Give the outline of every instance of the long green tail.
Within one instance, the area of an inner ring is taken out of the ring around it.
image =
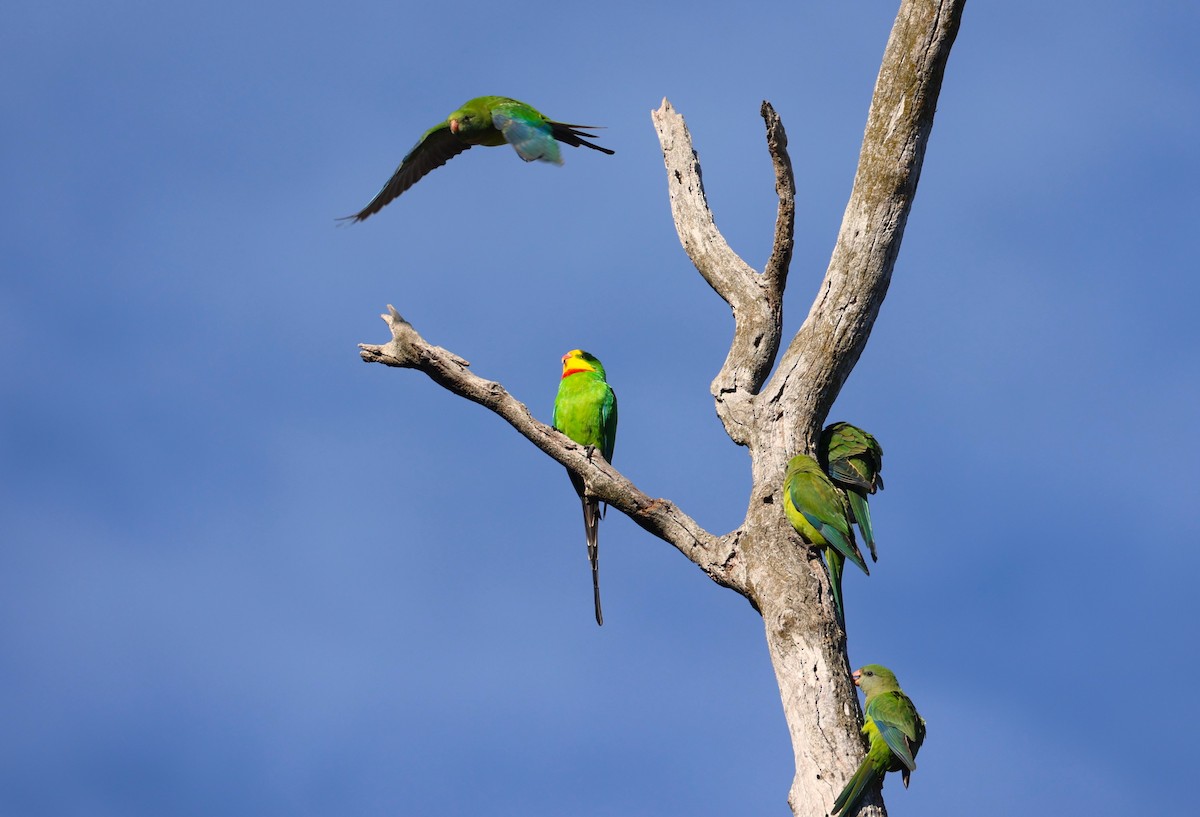
[[[874,766],[870,762],[870,758],[866,758],[851,778],[835,801],[830,815],[838,815],[840,812],[849,815],[859,803],[867,786],[877,779],[878,773]]]
[[[856,490],[851,489],[846,491],[853,514],[871,554],[872,561],[877,561],[876,549],[868,502],[865,496]]]
[[[829,574],[832,598],[839,623],[844,632],[845,628],[844,604],[842,593],[842,580],[846,558],[835,547],[825,547],[824,553]]]

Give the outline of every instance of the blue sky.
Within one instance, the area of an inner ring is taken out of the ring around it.
[[[600,530],[605,627],[594,626],[578,504],[563,471],[486,411],[449,396],[420,375],[360,363],[355,344],[388,339],[378,314],[391,302],[432,342],[454,349],[548,420],[562,352],[580,346],[602,357],[622,403],[615,463],[646,492],[671,498],[716,534],[741,521],[748,487],[748,457],[724,436],[707,392],[732,333],[728,311],[692,269],[674,234],[650,111],[668,96],[690,125],[719,228],[753,266],[767,258],[776,204],[758,107],[767,98],[786,124],[799,187],[797,245],[786,303],[788,333],[798,328],[824,271],[849,190],[872,85],[897,3],[565,4],[530,9],[499,5],[42,3],[9,10],[0,33],[0,184],[0,486],[0,814],[22,817],[85,815],[785,815],[792,757],[758,617],[747,603],[615,513]],[[975,3],[966,10],[892,287],[869,345],[830,416],[864,425],[884,442],[887,490],[873,502],[881,559],[871,577],[846,576],[851,662],[891,665],[930,725],[911,789],[887,782],[891,815],[1054,813],[1127,814],[1192,774],[1174,708],[1197,662],[1197,446],[1200,359],[1195,250],[1200,12],[1181,3]],[[335,226],[372,196],[421,132],[471,96],[513,95],[564,121],[596,123],[615,157],[568,149],[563,167],[522,164],[508,149],[470,150],[363,224]]]

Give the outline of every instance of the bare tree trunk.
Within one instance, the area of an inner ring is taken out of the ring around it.
[[[699,163],[683,120],[666,101],[652,114],[664,154],[673,216],[682,244],[703,277],[730,306],[736,325],[731,349],[711,388],[718,414],[731,440],[750,449],[753,483],[746,518],[739,528],[720,537],[707,532],[669,500],[650,498],[606,462],[539,421],[502,386],[471,374],[465,359],[427,343],[391,306],[386,316],[394,338],[383,346],[361,344],[362,360],[424,371],[438,384],[499,414],[542,450],[585,480],[588,492],[627,515],[647,531],[671,543],[715,581],[744,595],[760,612],[793,744],[796,772],[788,799],[795,815],[825,815],[862,756],[861,715],[846,656],[846,635],[837,624],[820,555],[797,536],[782,513],[781,487],[787,461],[798,452],[810,453],[830,407],[864,348],[886,292],[917,183],[946,64],[966,0],[903,0],[884,54],[868,118],[854,185],[829,266],[808,316],[768,380],[782,341],[782,300],[792,250],[795,188],[783,125],[769,103],[762,108],[780,201],[773,250],[764,271],[756,272],[733,252],[716,228],[701,183]],[[885,814],[878,792],[869,793],[860,815]]]

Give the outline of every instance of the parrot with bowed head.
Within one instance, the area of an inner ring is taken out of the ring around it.
[[[798,533],[809,543],[823,548],[828,569],[835,610],[840,624],[845,629],[844,607],[842,595],[842,578],[844,563],[848,558],[869,576],[869,571],[854,538],[849,516],[850,512],[844,496],[822,471],[820,465],[809,456],[800,453],[789,462],[784,485],[784,507],[787,517]]]
[[[915,758],[926,736],[926,726],[912,702],[901,689],[893,673],[882,665],[872,664],[863,667],[853,673],[854,683],[862,688],[865,694],[865,723],[861,732],[868,737],[869,747],[865,758],[835,801],[831,815],[850,815],[861,799],[867,786],[878,780],[881,784],[886,771],[901,771],[904,787],[908,787],[911,772],[916,768]]]
[[[822,466],[834,483],[846,491],[852,512],[870,552],[873,562],[878,560],[867,496],[885,488],[881,475],[883,450],[876,439],[868,433],[846,422],[837,422],[825,427],[817,447]]]
[[[361,222],[395,199],[427,174],[453,157],[475,145],[492,146],[511,145],[525,162],[536,160],[562,165],[562,160],[557,141],[575,147],[583,146],[611,155],[615,152],[585,140],[596,136],[579,129],[593,126],[568,124],[551,120],[527,104],[506,97],[484,96],[470,100],[448,116],[445,121],[429,129],[404,158],[392,176],[379,192],[361,211],[345,219]]]
[[[606,461],[611,463],[617,426],[617,401],[614,392],[607,382],[605,369],[597,357],[577,348],[562,356],[562,375],[554,405],[552,426],[577,443],[600,452]],[[582,502],[588,556],[591,565],[594,594],[595,619],[598,625],[603,625],[598,578],[598,526],[601,516],[599,500],[586,494],[585,482],[573,472],[568,471],[571,482]]]

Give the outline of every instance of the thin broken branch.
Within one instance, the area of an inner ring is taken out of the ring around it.
[[[761,114],[766,124],[768,148],[772,159],[776,181],[776,190],[779,200],[772,253],[763,270],[763,275],[769,288],[782,294],[790,264],[794,243],[795,199],[796,190],[792,164],[787,149],[788,140],[780,118],[768,101],[762,101]]]
[[[744,592],[732,549],[735,536],[717,537],[708,532],[669,500],[649,497],[600,456],[533,417],[526,405],[517,400],[499,383],[479,377],[469,370],[469,361],[445,349],[428,343],[390,304],[386,315],[380,315],[392,331],[392,341],[382,345],[359,344],[362,361],[419,370],[445,389],[493,411],[544,452],[584,479],[590,493],[625,514],[646,531],[670,543],[720,584]]]

